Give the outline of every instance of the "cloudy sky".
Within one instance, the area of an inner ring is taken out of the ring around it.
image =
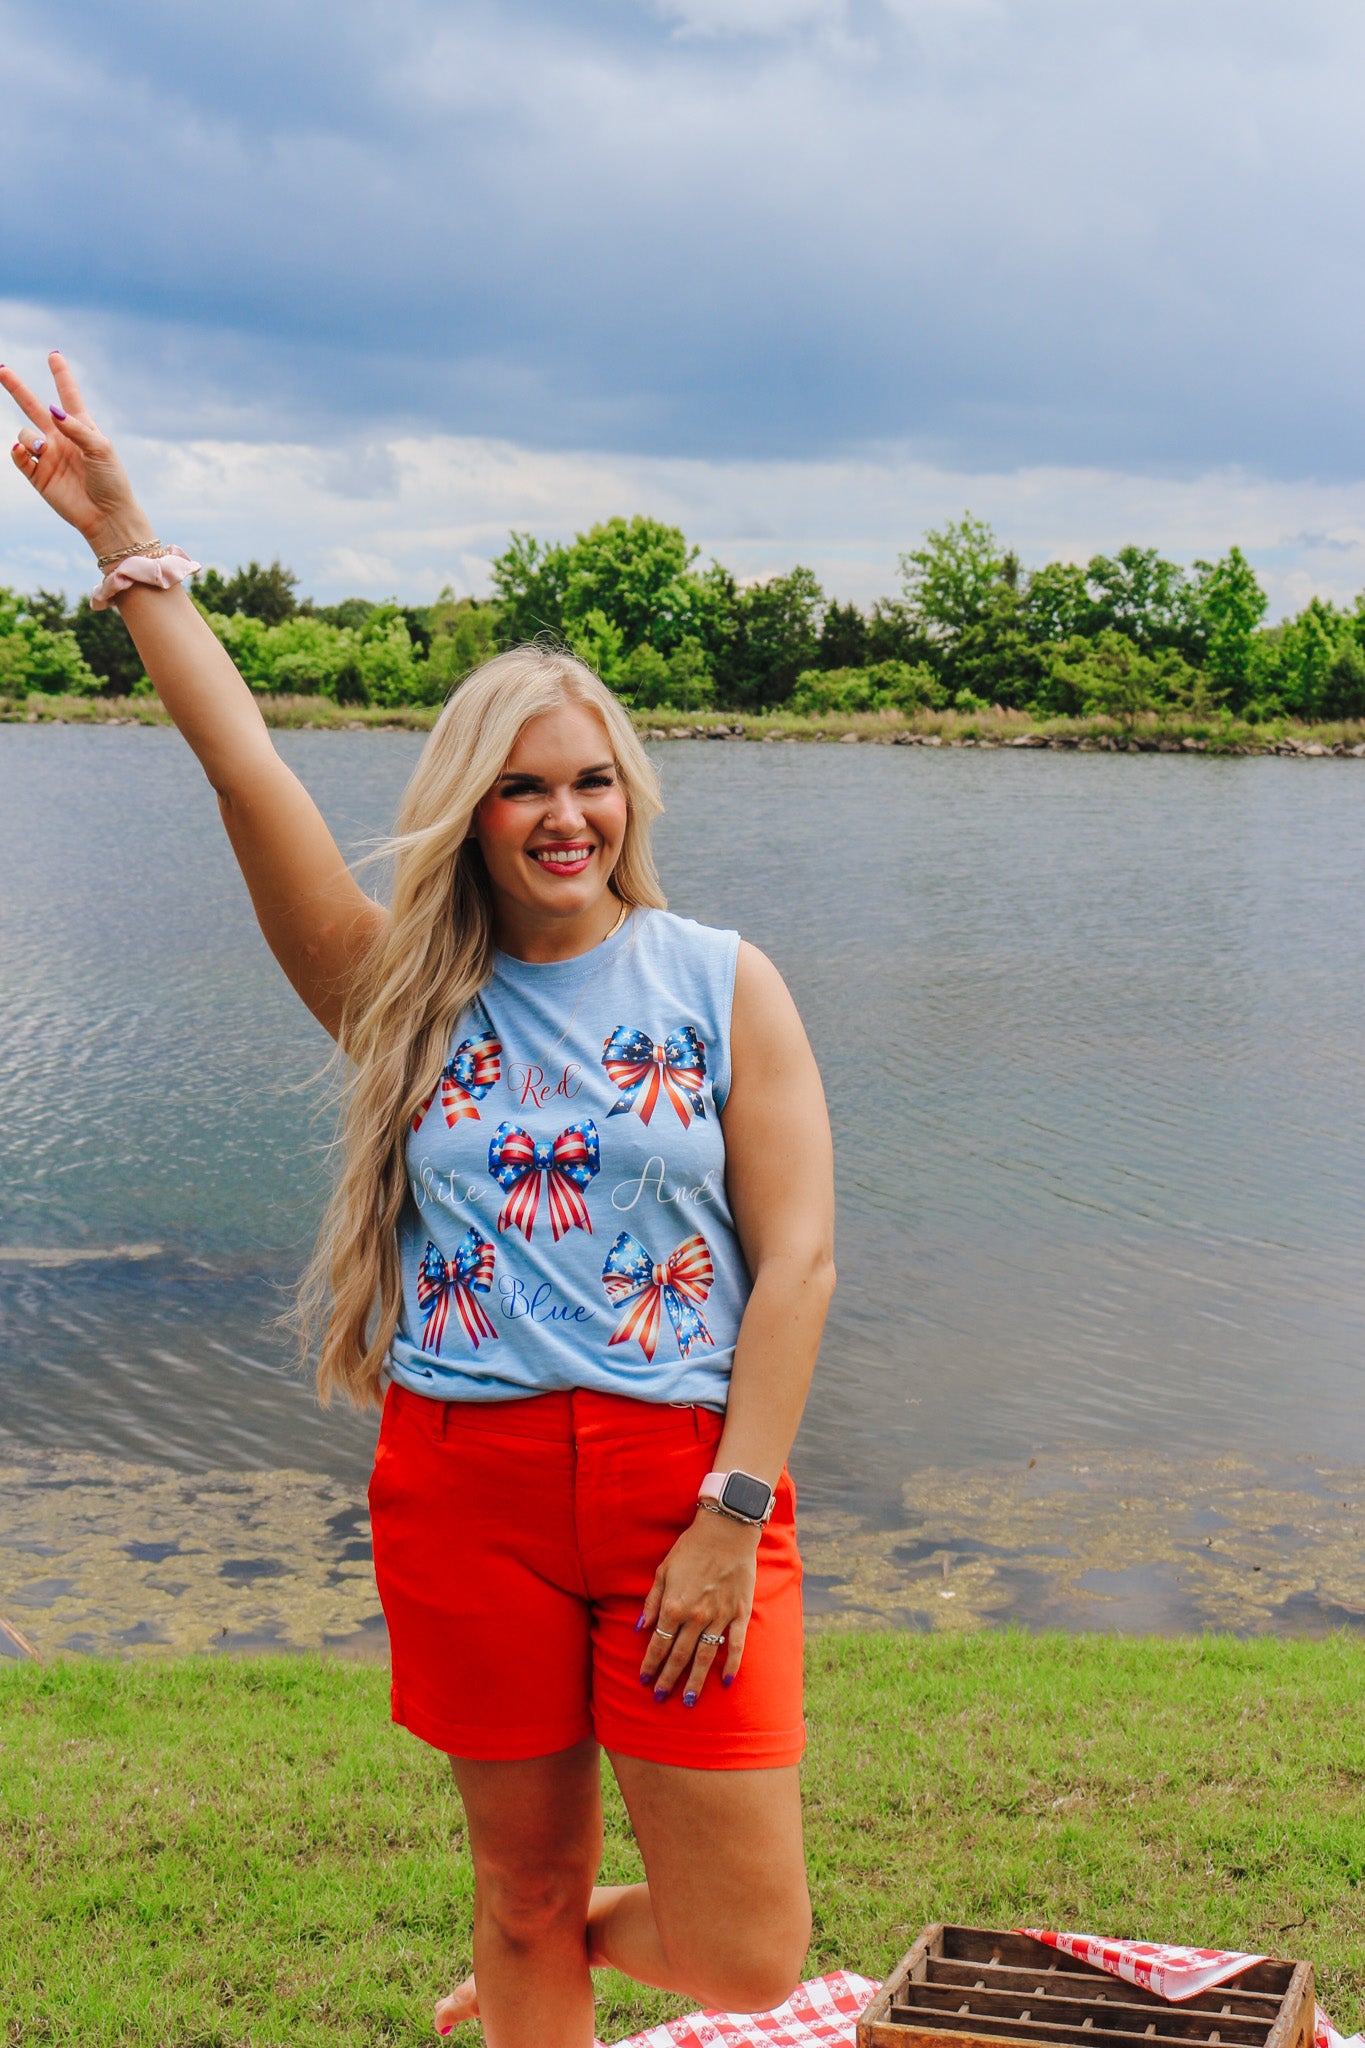
[[[834,593],[864,600],[894,585],[896,556],[930,524],[971,507],[1033,561],[1143,540],[1185,559],[1243,544],[1281,607],[1365,586],[1365,429],[1358,394],[1365,293],[1359,230],[1365,13],[1353,0],[552,0],[236,0],[229,9],[140,0],[136,9],[0,0],[7,115],[0,131],[0,357],[36,374],[54,342],[84,371],[91,407],[118,436],[159,530],[219,564],[281,554],[318,596],[479,590],[510,526],[563,535],[612,512],[665,515],[746,576],[809,561]],[[15,477],[0,492],[0,582],[81,587],[86,562]]]

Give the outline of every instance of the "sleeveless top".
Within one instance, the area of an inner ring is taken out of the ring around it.
[[[503,1400],[552,1390],[593,1389],[658,1402],[725,1408],[735,1339],[751,1286],[728,1204],[720,1114],[730,1083],[730,1017],[739,937],[661,911],[635,909],[618,932],[583,956],[532,964],[498,952],[491,977],[453,1029],[447,1065],[407,1141],[409,1193],[398,1230],[404,1305],[390,1355],[390,1376],[412,1392],[440,1400]]]

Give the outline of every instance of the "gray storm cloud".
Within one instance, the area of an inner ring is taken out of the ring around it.
[[[135,14],[7,1],[0,22],[12,90],[0,143],[6,295],[104,323],[178,432],[234,420],[246,433],[339,432],[361,418],[534,443],[683,457],[810,458],[900,440],[957,469],[1058,462],[1184,473],[1234,463],[1273,476],[1356,477],[1363,468],[1355,341],[1365,304],[1354,223],[1363,145],[1356,108],[1365,20],[1346,0],[1206,0],[1197,9],[1156,0],[899,0],[883,5],[787,0],[660,0],[658,5],[350,4],[187,10],[148,0]]]

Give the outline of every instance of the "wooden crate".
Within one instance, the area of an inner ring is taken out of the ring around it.
[[[1163,2048],[1314,2048],[1315,1990],[1311,1963],[1269,1960],[1249,1968],[1231,1982],[1174,2004],[1019,1933],[938,1924],[925,1928],[858,2022],[857,2048],[1042,2048],[1047,2043],[1069,2048]]]

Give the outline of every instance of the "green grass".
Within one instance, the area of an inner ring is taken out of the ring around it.
[[[809,1652],[808,1842],[816,1927],[811,1969],[841,1963],[879,1975],[929,1919],[1065,1926],[1311,1956],[1319,1968],[1320,1997],[1347,2031],[1360,2024],[1365,1975],[1365,1644],[1351,1639],[1178,1641],[981,1634],[962,1637],[857,1636],[816,1639]],[[285,1658],[7,1668],[0,1678],[0,2043],[359,2047],[429,2039],[430,1999],[468,1963],[471,1881],[458,1804],[442,1760],[387,1724],[384,1673],[373,1668]],[[598,2025],[606,2041],[679,2010],[676,2002],[603,1978]],[[608,1801],[607,1873],[617,1879],[639,1872],[615,1796]]]
[[[988,708],[982,712],[922,711],[908,715],[895,711],[806,715],[785,711],[746,713],[719,710],[706,712],[631,711],[637,730],[654,735],[685,736],[721,726],[749,740],[837,741],[851,734],[866,742],[890,742],[898,733],[938,738],[943,744],[1007,745],[1025,733],[1041,734],[1056,745],[1087,745],[1141,751],[1194,740],[1200,751],[1224,754],[1271,752],[1286,741],[1347,749],[1365,743],[1365,720],[1307,723],[1280,717],[1271,725],[1253,725],[1221,714],[1195,715],[1172,709],[1142,716],[1131,734],[1121,721],[1108,717],[1034,718],[1026,712]],[[324,697],[260,694],[257,699],[267,724],[277,728],[430,730],[441,706],[384,707],[339,705]],[[170,722],[158,699],[150,695],[116,698],[32,693],[24,698],[0,698],[0,722],[166,725]]]

